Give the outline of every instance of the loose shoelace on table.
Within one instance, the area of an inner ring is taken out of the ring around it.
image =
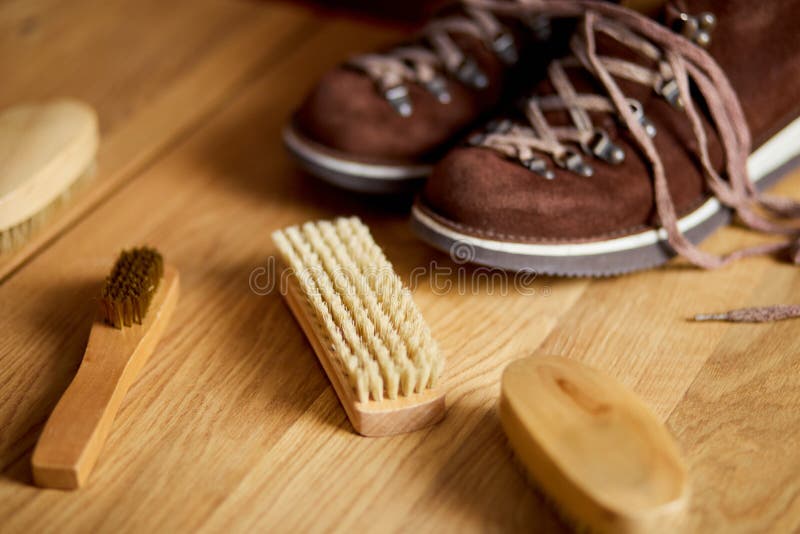
[[[707,52],[686,38],[642,15],[615,5],[589,0],[521,0],[514,6],[492,0],[468,0],[468,4],[491,12],[513,15],[521,11],[556,18],[567,17],[581,20],[571,44],[573,55],[569,58],[553,62],[548,75],[557,94],[531,97],[524,106],[529,125],[505,127],[501,131],[480,136],[477,143],[518,159],[531,169],[549,178],[546,162],[534,152],[551,157],[556,164],[588,177],[592,170],[570,143],[590,148],[593,155],[619,164],[625,156],[593,127],[588,111],[612,112],[628,129],[652,169],[657,213],[672,248],[695,265],[709,269],[717,268],[744,257],[789,251],[796,263],[800,263],[799,240],[800,203],[790,199],[761,194],[748,177],[746,163],[751,150],[751,139],[744,114],[735,92],[721,69]],[[641,105],[625,96],[613,76],[650,85],[682,109],[691,123],[707,185],[720,202],[733,210],[747,227],[766,233],[785,235],[787,240],[740,249],[722,257],[701,250],[687,239],[679,229],[677,213],[669,191],[664,164],[653,142],[654,129],[642,112]],[[800,305],[745,309],[727,313],[698,315],[695,320],[770,321],[800,316]],[[722,178],[711,163],[708,140],[690,88],[690,81],[699,92],[707,107],[712,122],[719,135],[725,158],[727,180]],[[601,33],[657,62],[657,70],[598,54],[595,38]],[[605,95],[577,93],[564,72],[564,66],[578,66],[588,71],[605,91]],[[573,127],[557,127],[549,125],[543,112],[556,109],[568,111]]]
[[[364,72],[375,81],[379,88],[401,116],[409,116],[413,109],[405,83],[418,83],[435,95],[440,102],[448,103],[451,97],[447,87],[448,80],[441,73],[448,73],[464,84],[476,89],[485,89],[489,84],[489,79],[480,69],[474,60],[466,54],[453,39],[454,35],[467,35],[482,41],[506,64],[514,64],[518,58],[513,36],[489,10],[464,5],[460,12],[434,19],[423,28],[414,44],[394,48],[384,53],[360,55],[348,61],[349,65]],[[505,6],[514,5],[516,0],[506,0]]]

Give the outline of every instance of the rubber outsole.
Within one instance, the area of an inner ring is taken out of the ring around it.
[[[339,153],[316,143],[301,134],[290,122],[284,129],[283,134],[284,144],[302,167],[311,174],[328,183],[347,190],[370,194],[399,194],[413,192],[420,188],[432,169],[432,165],[381,164],[356,160],[343,153]]]

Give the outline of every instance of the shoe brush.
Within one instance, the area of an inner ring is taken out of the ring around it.
[[[499,408],[500,419],[511,446],[533,482],[572,525],[593,532],[673,532],[682,525],[689,494],[687,470],[676,443],[668,431],[637,397],[614,380],[593,369],[563,357],[535,356],[512,362],[503,372]]]
[[[367,436],[384,436],[416,430],[440,421],[445,414],[445,396],[436,386],[445,363],[430,332],[412,298],[364,224],[358,218],[341,218],[331,222],[308,223],[275,232],[273,238],[285,263],[290,269],[289,283],[283,295],[312,346],[357,433]]]
[[[91,329],[83,360],[74,379],[66,390],[46,423],[32,457],[33,478],[37,485],[48,488],[75,489],[84,484],[98,457],[123,398],[156,346],[176,306],[179,290],[179,275],[174,268],[164,264],[161,255],[153,249],[142,247],[122,252],[105,282],[99,301],[99,308]]]
[[[0,112],[0,253],[11,251],[24,243],[63,205],[69,200],[70,195],[91,176],[98,145],[97,117],[93,109],[78,101],[62,99],[42,104],[19,105]]]

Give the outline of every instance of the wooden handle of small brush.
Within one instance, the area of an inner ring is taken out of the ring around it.
[[[96,462],[120,405],[128,390],[153,351],[176,305],[178,294],[178,274],[173,268],[165,268],[165,275],[160,288],[142,325],[135,325],[119,330],[105,324],[99,317],[93,325],[83,360],[76,376],[61,398],[47,422],[32,457],[32,470],[35,483],[45,488],[75,489],[83,485]]]
[[[74,489],[83,485],[98,457],[122,401],[138,371],[127,365],[127,354],[123,359],[114,351],[117,344],[112,343],[106,352],[96,349],[87,351],[78,373],[58,403],[46,424],[32,459],[34,481],[38,486],[66,489]],[[113,329],[99,324],[99,328]],[[114,335],[122,336],[117,330]]]

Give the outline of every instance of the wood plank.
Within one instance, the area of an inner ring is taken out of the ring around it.
[[[693,531],[740,530],[796,531],[800,525],[796,464],[798,388],[796,322],[768,325],[692,324],[685,320],[696,312],[791,301],[800,286],[797,269],[768,259],[752,259],[711,274],[674,265],[645,273],[605,280],[536,279],[524,295],[473,268],[456,265],[417,242],[406,227],[406,203],[361,198],[322,186],[296,171],[280,144],[280,128],[310,83],[340,58],[393,37],[386,32],[353,22],[335,21],[282,54],[281,61],[232,91],[197,130],[178,137],[130,174],[136,175],[0,286],[0,530],[10,531],[244,531],[295,530],[552,531],[562,528],[558,518],[528,484],[510,456],[496,413],[500,374],[508,362],[540,350],[581,360],[612,374],[635,391],[671,427],[690,462]],[[357,213],[368,223],[398,272],[415,287],[415,298],[448,359],[444,383],[450,408],[444,422],[426,431],[388,438],[368,439],[354,434],[311,349],[278,293],[254,293],[249,282],[254,269],[270,267],[270,231],[300,221]],[[43,422],[72,377],[83,352],[93,309],[91,298],[120,247],[142,243],[155,245],[181,270],[183,290],[173,322],[124,403],[87,487],[72,494],[31,487],[29,456]],[[708,249],[725,250],[754,240],[742,230],[725,229],[709,240]],[[800,173],[781,186],[788,192],[800,192]],[[131,139],[149,131],[132,127]]]
[[[351,51],[386,39],[386,32],[340,22],[296,50],[280,68],[258,81],[219,115],[75,227],[7,282],[0,292],[0,309],[8,319],[0,326],[2,377],[0,456],[6,475],[0,482],[0,507],[11,528],[126,529],[224,527],[357,527],[373,523],[379,516],[390,527],[431,512],[434,524],[453,518],[446,512],[454,506],[472,506],[462,525],[482,524],[493,505],[499,525],[524,525],[549,513],[526,488],[522,477],[510,462],[493,412],[503,364],[535,347],[587,284],[584,280],[559,283],[558,296],[489,294],[486,280],[474,290],[464,286],[464,305],[456,307],[427,283],[417,287],[417,300],[450,360],[445,382],[452,404],[447,420],[433,430],[390,439],[363,440],[352,432],[310,348],[278,294],[257,296],[249,290],[248,275],[274,252],[268,235],[272,229],[311,218],[358,212],[369,224],[402,276],[434,259],[441,268],[457,268],[416,241],[407,229],[405,207],[388,202],[363,203],[361,199],[319,186],[297,172],[279,144],[279,128],[301,96],[296,88],[309,86],[323,70]],[[82,351],[92,291],[119,247],[140,242],[155,244],[182,272],[184,292],[169,331],[124,405],[87,488],[69,495],[29,488],[29,451],[46,415],[70,379]],[[451,284],[467,277],[471,268],[444,276]],[[532,288],[543,293],[550,281],[538,279]],[[300,454],[308,461],[287,463],[284,459]],[[499,459],[499,474],[483,470]],[[314,444],[298,452],[297,438]],[[171,199],[154,210],[152,199]],[[509,500],[507,488],[515,488],[519,496]],[[458,319],[475,309],[472,322]],[[310,493],[315,481],[330,481]],[[236,503],[252,501],[245,513]],[[324,495],[342,496],[322,503]]]
[[[118,0],[103,3],[101,9],[91,0],[66,3],[49,0],[34,2],[23,0],[0,4],[0,72],[11,73],[0,85],[0,109],[25,101],[36,101],[65,96],[80,98],[97,108],[103,141],[99,152],[97,175],[90,186],[79,191],[65,209],[54,214],[50,223],[19,250],[0,256],[0,281],[143,168],[161,152],[215,108],[225,104],[234,90],[283,54],[284,48],[314,31],[315,25],[308,12],[279,5],[261,6],[251,2],[194,1],[190,15],[178,4],[165,4],[156,0],[133,2]]]
[[[800,341],[797,335],[797,324],[790,321],[772,325],[745,325],[741,328],[727,330],[668,421],[687,451],[694,488],[691,519],[693,531],[704,532],[724,527],[726,532],[797,532],[800,527],[800,486],[797,479],[800,463],[797,452],[800,447]],[[776,274],[760,279],[753,287],[756,301],[782,301],[800,292],[800,280],[793,273]],[[709,326],[708,330],[718,330],[718,326]]]
[[[659,269],[617,279],[594,282],[542,345],[542,351],[578,359],[609,372],[634,390],[672,428],[689,461],[693,490],[690,518],[691,531],[759,531],[792,532],[800,528],[800,487],[793,476],[799,466],[794,451],[800,443],[797,409],[798,398],[796,322],[754,325],[722,323],[694,323],[688,319],[697,313],[794,302],[800,286],[800,274],[795,266],[769,258],[748,259],[715,272],[695,270],[679,260]],[[764,239],[750,232],[730,227],[715,233],[704,247],[720,254]],[[797,196],[800,191],[800,172],[795,172],[776,187],[778,193]]]
[[[723,527],[728,532],[797,532],[800,527],[800,487],[796,474],[800,469],[800,458],[796,452],[800,447],[800,342],[796,320],[759,325],[740,325],[733,329],[720,324],[707,324],[695,335],[719,337],[719,341],[684,396],[669,415],[668,424],[673,428],[688,454],[690,473],[695,487],[691,518],[693,530],[700,532]],[[736,265],[737,278],[717,287],[718,306],[723,310],[729,303],[736,307],[794,302],[800,294],[800,278],[796,267],[760,260]],[[800,188],[800,172],[795,172],[791,178],[780,183],[775,191],[796,197]],[[761,272],[752,278],[747,271],[755,268]],[[746,297],[736,298],[740,290]]]

